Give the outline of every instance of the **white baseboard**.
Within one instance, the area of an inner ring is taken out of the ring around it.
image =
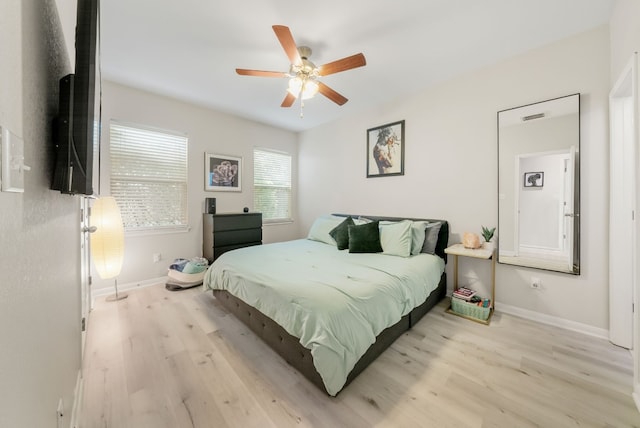
[[[70,422],[70,428],[79,428],[79,413],[82,405],[83,395],[83,390],[84,382],[82,374],[82,370],[78,371],[76,386],[75,387],[74,398]]]
[[[124,292],[159,284],[160,283],[166,283],[169,277],[167,276],[160,277],[136,282],[122,284],[118,284],[118,292]],[[107,296],[115,293],[115,289],[112,287],[104,287],[97,289],[92,289],[91,294],[92,300],[98,297]]]
[[[595,327],[585,324],[533,311],[513,306],[496,301],[496,311],[505,313],[545,324],[554,326],[604,339],[609,340],[609,330]]]
[[[640,412],[640,384],[634,382],[634,391],[632,394],[632,396],[636,405],[636,407]]]

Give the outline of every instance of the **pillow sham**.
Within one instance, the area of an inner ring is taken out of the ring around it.
[[[439,233],[442,223],[440,222],[430,222],[426,228],[425,235],[426,233],[424,244],[421,251],[423,253],[431,254],[435,254],[435,250],[437,245]]]
[[[307,239],[326,243],[332,245],[336,245],[335,239],[329,234],[331,230],[340,224],[345,218],[329,215],[324,215],[317,218],[311,226]]]
[[[426,228],[429,223],[428,221],[412,221],[411,228],[412,238],[411,251],[411,255],[415,255],[420,253],[424,244],[426,236]]]
[[[349,244],[349,253],[378,253],[383,251],[380,241],[379,221],[372,221],[372,222],[359,225],[354,225],[348,226]]]
[[[336,241],[337,247],[339,250],[343,250],[349,248],[349,238],[348,227],[355,225],[353,218],[349,216],[337,226],[332,229],[329,233],[332,238]]]
[[[386,221],[379,222],[380,239],[383,254],[405,257],[409,257],[411,253],[412,243],[412,223],[409,219],[396,222]]]

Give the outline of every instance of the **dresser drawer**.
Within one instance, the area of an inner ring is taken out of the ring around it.
[[[246,229],[223,231],[216,231],[213,235],[213,246],[215,247],[256,242],[262,242],[262,229],[252,228],[254,229]]]
[[[219,215],[211,215],[212,227],[213,232],[216,233],[221,231],[238,230],[242,229],[261,228],[262,226],[262,217],[260,213],[249,213],[245,214],[235,214],[229,215],[225,214]]]

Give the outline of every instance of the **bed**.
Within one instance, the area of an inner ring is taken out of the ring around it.
[[[331,396],[335,396],[361,372],[398,337],[409,329],[443,298],[446,292],[445,253],[449,234],[448,223],[444,220],[334,214],[317,218],[306,239],[242,248],[224,254],[211,265],[205,276],[204,285],[224,306],[310,381]],[[383,252],[360,251],[362,242],[363,230],[371,231],[376,229]]]

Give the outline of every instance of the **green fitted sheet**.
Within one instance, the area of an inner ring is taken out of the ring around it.
[[[347,250],[339,251],[335,246],[305,239],[239,249],[223,254],[209,267],[204,280],[204,288],[226,290],[275,321],[292,335],[300,339],[300,343],[312,352],[316,369],[322,378],[328,393],[335,396],[344,385],[349,373],[359,359],[375,341],[378,334],[422,303],[437,286],[444,269],[444,262],[439,256],[420,254],[406,258],[380,254],[350,254]]]

